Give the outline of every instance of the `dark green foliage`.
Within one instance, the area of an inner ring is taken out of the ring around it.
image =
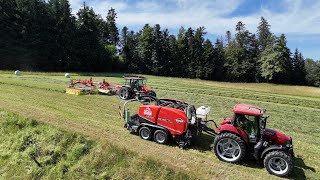
[[[264,51],[261,52],[259,61],[257,62],[260,64],[260,68],[261,76],[264,80],[268,82],[281,83],[289,83],[294,84],[294,81],[289,78],[292,77],[292,64],[290,55],[290,51],[286,44],[287,43],[286,38],[284,34],[283,34],[279,37],[272,36],[271,41],[274,43],[268,43],[264,50]]]
[[[250,82],[255,81],[257,72],[256,65],[257,63],[259,50],[258,49],[258,44],[254,34],[252,34],[246,29],[244,24],[240,20],[236,27],[236,38],[231,42],[230,42],[229,46],[226,50],[226,55],[225,53],[226,61],[225,66],[227,70],[227,79],[231,81]]]
[[[298,50],[299,49],[295,49],[295,52],[293,58],[292,56],[292,61],[291,68],[292,66],[291,73],[291,81],[293,84],[304,85],[306,82],[305,61],[302,55]]]
[[[51,16],[53,19],[53,28],[52,26],[53,33],[53,37],[56,41],[53,41],[53,47],[51,50],[51,54],[50,58],[56,63],[54,63],[56,70],[65,70],[69,69],[73,60],[74,56],[72,55],[74,51],[73,47],[76,33],[74,33],[75,27],[75,18],[72,16],[69,2],[66,0],[51,0],[48,2],[51,12]]]
[[[119,32],[117,27],[116,24],[117,12],[116,14],[115,9],[111,8],[108,12],[106,19],[108,21],[105,24],[105,31],[104,35],[105,41],[106,42],[109,44],[114,44],[112,45],[117,46],[119,41]]]
[[[143,28],[140,35],[139,36],[139,45],[138,50],[140,57],[140,61],[138,65],[138,69],[142,72],[150,74],[152,73],[153,63],[152,59],[153,49],[153,28],[148,25],[150,24],[146,24]]]
[[[289,84],[293,84],[290,80],[291,75],[291,71],[290,71],[292,67],[291,60],[291,56],[290,58],[291,53],[289,48],[287,46],[287,42],[286,38],[284,34],[283,34],[278,38],[276,38],[275,42],[274,49],[278,54],[277,58],[273,59],[279,64],[280,71],[276,73],[275,74],[273,79],[272,82],[277,83]]]
[[[316,61],[307,58],[305,61],[305,65],[306,79],[307,84],[312,86],[316,86],[320,87],[320,61]]]
[[[102,52],[103,54],[103,44],[99,43],[102,32],[100,31],[99,26],[104,21],[99,16],[95,14],[92,8],[85,6],[84,8],[79,10],[77,14],[78,17],[76,27],[76,38],[77,40],[74,46],[77,55],[76,60],[71,66],[82,71],[93,71],[101,65],[103,60],[99,58]]]
[[[47,1],[37,0],[11,0],[7,1],[1,0],[1,17],[0,15],[1,25],[0,36],[0,54],[3,60],[0,66],[0,69],[15,69],[30,70],[53,71],[106,71],[119,68],[121,64],[118,57],[115,57],[116,51],[104,46],[108,44],[117,44],[118,40],[118,33],[115,24],[116,13],[114,9],[111,9],[106,22],[100,16],[95,14],[92,8],[85,6],[79,10],[76,17],[71,14],[70,4],[68,0],[51,0]],[[109,37],[113,37],[108,39],[109,43],[105,43],[103,39],[107,32]],[[108,25],[110,32],[103,29]]]
[[[272,45],[273,44],[273,40],[271,31],[270,30],[270,26],[266,19],[262,17],[260,23],[258,27],[257,35],[258,37],[259,47],[261,51],[264,51],[268,45]]]

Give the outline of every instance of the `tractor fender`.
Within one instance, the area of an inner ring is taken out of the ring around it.
[[[243,130],[239,128],[237,128],[230,124],[222,124],[224,125],[220,125],[220,126],[216,131],[217,134],[220,134],[224,132],[228,132],[233,133],[237,135],[245,141],[247,145],[249,143],[249,139],[247,135],[244,130]]]
[[[269,152],[274,150],[278,150],[282,151],[285,149],[281,146],[275,145],[271,145],[273,146],[268,147],[265,149],[263,151],[260,156],[260,158],[262,158]]]
[[[120,87],[126,87],[130,89],[131,90],[132,89],[131,86],[127,85],[123,85]]]
[[[145,123],[141,123],[139,127],[140,128],[136,128],[139,129],[142,127],[148,126],[149,127],[160,129],[165,131],[168,135],[171,134],[167,129],[161,126],[160,126],[153,124]]]

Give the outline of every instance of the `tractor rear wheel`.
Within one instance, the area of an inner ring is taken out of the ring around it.
[[[150,128],[146,127],[141,127],[139,130],[139,135],[142,139],[146,140],[150,140],[152,137],[152,133]]]
[[[160,144],[166,144],[168,140],[168,134],[163,130],[156,130],[154,134],[154,141]]]
[[[265,156],[264,161],[264,165],[267,170],[269,173],[277,176],[284,177],[290,174],[293,168],[293,161],[292,156],[291,156],[286,153],[282,151],[271,151]]]
[[[125,100],[130,99],[131,95],[130,90],[128,87],[122,87],[119,92],[119,95],[120,99],[121,99]]]
[[[146,93],[149,97],[150,96],[156,97],[156,93],[153,91],[151,90]]]
[[[231,163],[235,163],[239,162],[245,157],[246,151],[246,147],[244,141],[238,136],[232,133],[223,133],[215,137],[213,151],[218,158],[219,160]]]

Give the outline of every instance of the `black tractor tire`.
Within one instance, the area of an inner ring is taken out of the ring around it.
[[[152,132],[150,128],[146,127],[141,127],[139,130],[139,135],[142,139],[146,140],[150,140],[152,137]]]
[[[154,132],[154,136],[153,137],[155,142],[159,143],[160,144],[166,144],[168,141],[168,133],[163,130],[157,130]]]
[[[231,133],[222,133],[218,135],[217,135],[214,141],[212,150],[215,154],[219,160],[226,162],[233,163],[238,163],[242,161],[246,154],[246,147],[245,143],[240,137],[235,134]]]
[[[264,166],[269,173],[280,177],[285,177],[289,175],[292,171],[294,167],[293,161],[293,157],[285,152],[283,151],[271,151],[265,156],[264,161]]]
[[[156,93],[152,90],[148,91],[147,91],[146,95],[156,97]]]
[[[119,91],[119,95],[120,99],[125,100],[126,100],[130,99],[132,95],[130,94],[132,94],[129,88],[127,87],[122,87]]]

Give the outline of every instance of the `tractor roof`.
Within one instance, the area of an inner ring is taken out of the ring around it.
[[[124,77],[125,80],[131,79],[138,80],[145,80],[147,78],[141,77]]]
[[[246,115],[259,116],[263,115],[264,111],[262,108],[246,104],[244,104],[238,103],[238,105],[237,103],[233,109],[233,112],[237,114],[242,114]]]

